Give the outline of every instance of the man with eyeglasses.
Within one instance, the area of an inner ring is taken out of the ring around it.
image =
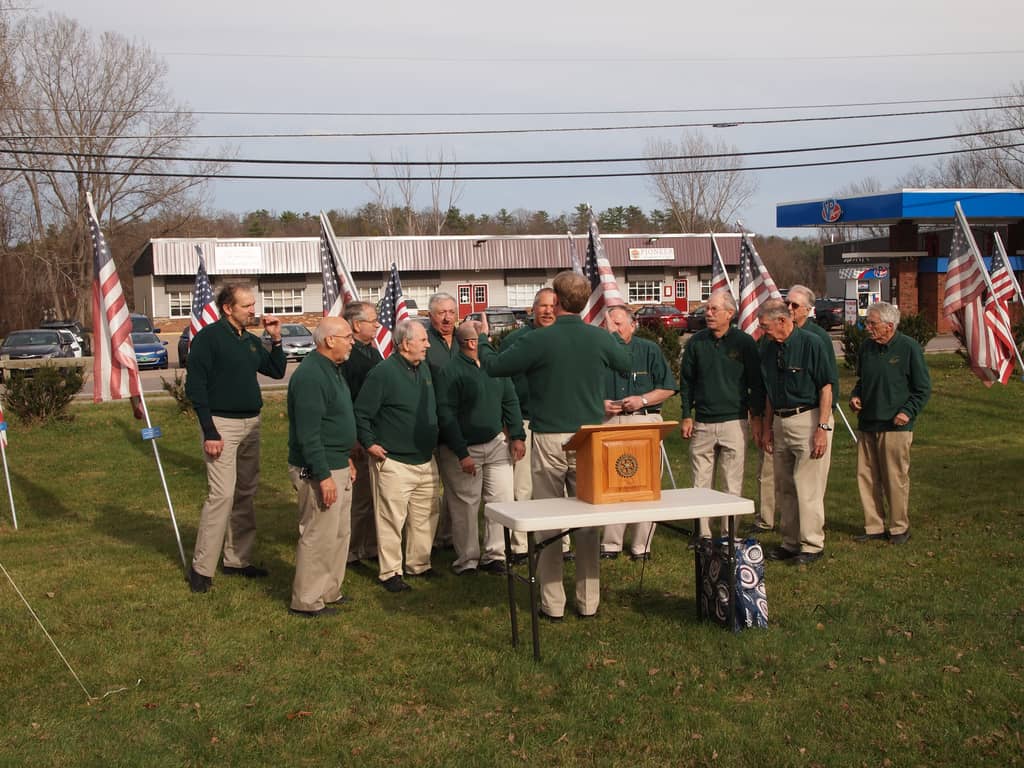
[[[369,372],[384,359],[374,342],[380,325],[375,305],[369,302],[355,301],[346,305],[343,314],[351,326],[354,337],[354,344],[350,356],[341,366],[341,370],[350,390],[352,401],[356,399]],[[374,560],[377,556],[377,548],[372,489],[368,457],[362,445],[357,442],[352,451],[352,458],[358,471],[352,490],[351,517],[351,537],[348,559],[349,566],[356,565],[362,560]]]
[[[828,471],[822,472],[822,459],[827,455],[832,432],[829,416],[832,406],[832,394],[837,385],[829,360],[829,352],[817,337],[795,325],[786,303],[780,300],[768,300],[758,311],[759,325],[766,338],[760,348],[761,370],[767,396],[761,445],[773,458],[782,545],[768,552],[768,558],[795,564],[810,564],[821,558],[824,551],[824,501]]]
[[[451,360],[458,356],[458,347],[454,337],[458,316],[456,299],[448,293],[439,292],[432,295],[428,301],[429,325],[427,332],[429,347],[426,360],[430,369],[431,376],[436,379],[441,369]],[[434,541],[434,547],[448,547],[452,545],[451,517],[448,509],[447,496],[443,491],[444,481],[452,479],[442,472],[442,495],[439,504],[439,519]],[[442,464],[439,451],[434,455],[439,468]]]

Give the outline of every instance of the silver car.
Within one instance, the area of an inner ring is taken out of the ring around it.
[[[301,360],[311,351],[315,348],[311,331],[303,325],[297,324],[281,324],[282,348],[288,360]],[[264,344],[269,350],[271,343],[270,335],[264,330],[263,339]]]

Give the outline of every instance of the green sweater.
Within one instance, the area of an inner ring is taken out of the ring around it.
[[[827,331],[823,328],[812,318],[807,318],[802,329],[814,335],[823,342],[829,354],[826,357],[831,363],[833,391],[833,402],[837,403],[839,399],[839,377],[838,364],[835,353],[835,348],[831,337]]]
[[[605,379],[609,368],[625,373],[631,371],[631,357],[621,338],[595,326],[588,325],[577,315],[560,315],[552,326],[535,329],[498,354],[483,337],[480,341],[481,364],[490,376],[510,376],[520,372],[527,376],[530,395],[531,430],[540,433],[574,433],[584,424],[595,425],[603,423]]]
[[[692,409],[696,408],[696,421],[704,423],[717,423],[748,418],[748,413],[760,417],[764,407],[764,386],[760,370],[757,344],[749,334],[731,326],[722,338],[716,338],[710,329],[705,329],[692,336],[683,351],[680,372],[681,418],[690,418]]]
[[[384,360],[382,356],[374,343],[365,344],[357,340],[354,344],[349,359],[342,363],[341,370],[351,393],[353,401],[357,398],[363,383],[370,370]]]
[[[820,391],[824,386],[832,384],[832,367],[827,357],[829,353],[819,339],[810,332],[794,327],[791,335],[781,344],[770,338],[765,338],[759,349],[761,368],[766,393],[775,411],[803,406],[818,407]]]
[[[287,361],[280,344],[274,345],[269,353],[259,338],[248,332],[238,333],[225,317],[199,331],[192,340],[187,361],[186,393],[197,415],[205,440],[221,440],[211,416],[230,418],[250,418],[259,415],[262,405],[262,398],[256,374],[261,373],[274,379],[282,379],[286,373]]]
[[[359,443],[368,448],[378,443],[387,451],[389,457],[406,464],[423,464],[430,460],[437,445],[438,433],[437,407],[433,383],[429,365],[425,363],[413,366],[397,352],[370,371],[355,402],[355,414]]]
[[[507,426],[510,440],[525,440],[525,435],[519,406],[511,380],[507,378],[492,378],[480,368],[472,358],[461,353],[441,369],[436,379],[436,387],[441,440],[461,459],[469,455],[467,446],[487,443]]]
[[[530,416],[529,397],[529,383],[525,374],[519,373],[511,377],[519,404],[523,420],[529,420]],[[516,329],[503,339],[501,347],[503,352],[536,328],[532,324]]]
[[[309,468],[317,481],[330,477],[330,472],[348,466],[348,457],[357,437],[351,394],[338,366],[315,349],[307,355],[290,378],[287,395],[287,407],[289,419],[288,462],[293,466]]]
[[[431,374],[436,377],[438,373],[449,361],[458,355],[458,346],[453,337],[450,347],[436,330],[431,325],[427,329],[427,337],[430,345],[427,351],[427,361],[429,365]]]
[[[678,388],[660,347],[654,342],[634,335],[626,345],[631,359],[631,367],[627,373],[611,370],[607,371],[605,379],[605,397],[611,400],[620,400],[629,396],[644,395],[655,389],[663,389],[675,392]],[[660,410],[661,404],[651,406],[651,410]]]
[[[859,412],[858,429],[868,432],[897,431],[912,431],[915,420],[929,399],[931,389],[930,374],[918,342],[898,331],[885,346],[867,338],[860,348],[857,369],[858,380],[851,393],[851,397],[860,397],[863,409]],[[911,418],[907,425],[898,428],[892,420],[900,411]]]

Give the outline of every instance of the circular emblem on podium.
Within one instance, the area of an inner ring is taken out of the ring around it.
[[[615,463],[616,474],[621,477],[626,478],[630,478],[637,474],[639,467],[637,457],[631,454],[625,453],[618,457]]]

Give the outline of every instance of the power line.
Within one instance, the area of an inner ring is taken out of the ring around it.
[[[308,166],[346,166],[449,167],[548,165],[594,165],[620,163],[720,159],[858,149],[968,138],[1024,131],[1024,125],[1008,128],[902,139],[808,147],[689,155],[562,159],[544,160],[411,161],[269,159],[190,156],[178,156],[80,152],[53,150],[11,149],[9,153],[17,155],[70,157],[85,159],[129,160],[135,161]]]
[[[463,182],[580,179],[589,179],[710,174],[792,169],[846,165],[936,157],[994,150],[1024,147],[1024,142],[982,147],[878,157],[756,166],[744,166],[720,169],[686,169],[682,170],[556,174],[540,174],[509,176],[413,176],[391,177],[363,176],[316,176],[200,173],[108,170],[104,169],[27,169],[14,166],[0,166],[0,171],[12,171],[37,173],[180,178],[200,178],[218,180],[320,181],[336,182],[403,181]]]
[[[638,130],[655,130],[706,127],[730,127],[808,123],[900,117],[908,117],[973,112],[1002,111],[1024,107],[1024,103],[981,107],[926,110],[904,112],[887,112],[853,115],[836,115],[722,122],[707,122],[614,126],[505,129],[484,129],[412,131],[332,132],[303,132],[228,134],[189,134],[111,135],[13,135],[6,138],[13,140],[94,139],[105,140],[154,140],[270,139],[283,138],[372,138],[438,136],[502,135],[629,131]]]

